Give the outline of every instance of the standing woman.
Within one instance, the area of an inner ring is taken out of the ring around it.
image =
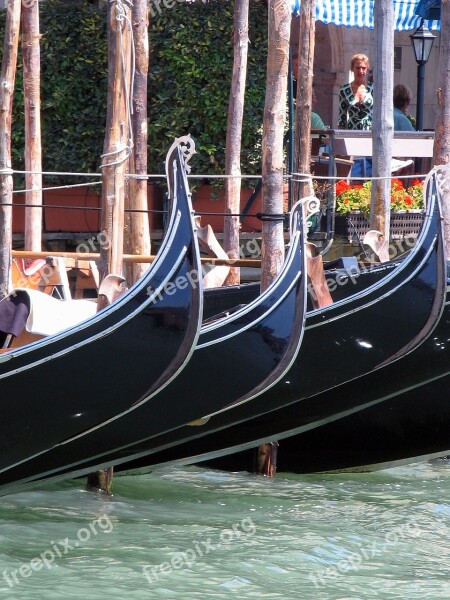
[[[339,127],[344,129],[361,130],[370,130],[372,126],[373,112],[373,88],[372,84],[367,84],[367,76],[369,69],[369,60],[367,56],[363,54],[356,54],[352,57],[351,64],[351,70],[354,76],[354,80],[341,86],[339,94]]]
[[[373,85],[367,83],[367,77],[369,69],[369,60],[367,56],[363,54],[356,54],[352,57],[351,64],[351,71],[353,72],[354,78],[352,82],[342,85],[339,94],[339,121],[338,126],[345,129],[358,130],[369,130],[372,128],[373,112]],[[354,157],[354,163],[351,172],[351,177],[363,176],[363,177],[372,175],[372,158],[358,158]]]

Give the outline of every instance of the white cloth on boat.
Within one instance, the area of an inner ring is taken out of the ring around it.
[[[26,330],[32,333],[42,335],[52,335],[77,324],[94,315],[97,311],[97,305],[95,300],[79,299],[81,300],[61,300],[48,295],[42,292],[31,289],[21,288],[14,291],[15,293],[19,292],[27,294],[30,302],[30,309],[26,324]]]

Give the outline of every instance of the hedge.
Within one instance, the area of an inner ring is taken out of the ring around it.
[[[149,118],[148,173],[163,173],[165,155],[174,138],[190,133],[196,142],[197,153],[190,162],[194,172],[205,174],[223,174],[228,101],[233,59],[233,3],[223,0],[189,3],[166,0],[165,4],[150,3],[150,62],[148,101]],[[98,172],[103,147],[105,127],[107,94],[107,55],[106,12],[95,5],[81,2],[69,7],[58,0],[48,0],[40,4],[41,58],[41,83],[43,166],[45,171],[72,172]],[[267,6],[263,0],[255,0],[250,3],[250,40],[242,151],[242,171],[247,174],[260,173],[260,150],[265,88],[265,73],[267,41]],[[19,54],[13,121],[13,168],[23,170],[24,125],[22,73]],[[0,33],[3,37],[5,19],[1,19]]]

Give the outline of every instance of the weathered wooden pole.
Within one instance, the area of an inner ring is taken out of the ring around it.
[[[310,141],[312,98],[313,69],[315,45],[315,0],[305,0],[301,3],[300,12],[299,43],[298,50],[299,61],[298,59],[297,88],[295,122],[294,163],[294,172],[305,174],[310,173],[310,158],[311,152]],[[309,181],[292,182],[293,202],[312,193]]]
[[[131,10],[128,3],[118,0],[108,2],[107,14],[108,34],[108,92],[106,130],[102,168],[102,228],[106,242],[100,249],[99,272],[102,280],[110,273],[121,277],[123,269],[124,214],[125,178],[129,154],[131,150],[129,135],[130,111],[131,29]],[[88,475],[87,488],[97,489],[111,495],[112,489],[113,468],[111,467]],[[106,296],[98,296],[98,311],[107,304]]]
[[[262,151],[262,200],[263,212],[267,217],[262,226],[262,258],[261,287],[264,291],[271,283],[279,272],[284,260],[283,209],[283,171],[284,167],[283,142],[286,114],[287,79],[288,72],[291,13],[290,3],[285,0],[268,0],[268,47],[266,92],[263,122]]]
[[[442,164],[450,166],[450,0],[441,0],[441,26],[440,43],[439,74],[438,79],[440,85],[437,91],[437,101],[438,109],[435,127],[435,132],[434,155],[433,160],[436,165]],[[447,259],[450,259],[450,190],[448,184],[443,194],[444,240]]]
[[[263,221],[262,240],[261,290],[267,289],[280,270],[284,260],[283,205],[283,142],[286,114],[287,78],[288,73],[291,14],[290,4],[285,0],[268,0],[268,47],[266,92],[263,123],[262,152],[262,187],[263,211],[268,220]],[[270,443],[259,448],[258,454],[266,458],[259,463],[267,466],[267,471],[261,473],[268,476],[274,476],[276,471],[276,444]]]
[[[390,203],[392,146],[393,130],[393,109],[394,39],[394,9],[392,0],[378,0],[374,4],[374,18],[375,48],[373,64],[374,68],[374,108],[372,128],[372,173],[374,177],[382,177],[386,179],[373,179],[372,184],[370,228],[380,231],[384,235],[384,240],[389,241],[390,229]]]
[[[134,0],[132,11],[133,36],[135,51],[135,66],[134,75],[132,127],[133,135],[133,149],[129,162],[130,173],[145,176],[147,172],[147,86],[149,62],[148,26],[148,16],[149,12],[146,0]],[[126,212],[125,223],[125,230],[127,234],[125,240],[125,248],[126,252],[138,255],[149,255],[151,251],[151,245],[148,213],[148,180],[144,177],[140,179],[130,178],[124,205],[133,212]],[[146,265],[137,263],[126,266],[127,274],[127,279],[131,284],[138,280],[146,270]]]
[[[25,124],[25,166],[27,172],[25,176],[26,194],[25,229],[25,249],[36,251],[41,250],[42,222],[42,159],[40,113],[40,43],[39,22],[39,5],[38,0],[30,0],[22,4],[22,45]]]
[[[0,298],[6,295],[9,290],[10,271],[11,267],[12,233],[12,199],[13,185],[11,153],[11,140],[12,132],[11,128],[13,99],[17,61],[21,8],[21,0],[8,0],[6,8],[6,21],[0,85],[0,241]]]
[[[239,258],[240,254],[239,234],[240,220],[239,216],[230,216],[240,214],[241,172],[240,162],[241,152],[242,128],[245,94],[248,48],[248,24],[249,0],[236,0],[234,8],[234,30],[233,35],[234,57],[232,78],[229,101],[226,141],[225,164],[225,174],[232,177],[225,179],[225,188],[226,192],[225,205],[224,234],[223,242],[225,250],[230,258]],[[235,267],[231,267],[225,283],[231,285],[240,283],[240,270]]]
[[[108,91],[106,129],[102,167],[102,229],[106,241],[100,248],[101,257],[99,270],[102,280],[109,272],[121,276],[123,269],[124,209],[125,177],[130,148],[129,131],[129,108],[130,98],[129,93],[131,44],[130,28],[131,18],[131,10],[128,3],[118,0],[108,3],[107,12],[108,34]]]

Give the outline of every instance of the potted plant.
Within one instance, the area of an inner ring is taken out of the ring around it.
[[[401,180],[393,178],[391,182],[391,239],[401,239],[406,236],[417,235],[423,220],[423,183],[415,178],[410,186],[406,188]],[[350,241],[353,237],[356,232],[360,238],[370,229],[371,180],[361,185],[351,185],[342,180],[336,184],[336,214],[344,216],[347,222],[347,233]]]

